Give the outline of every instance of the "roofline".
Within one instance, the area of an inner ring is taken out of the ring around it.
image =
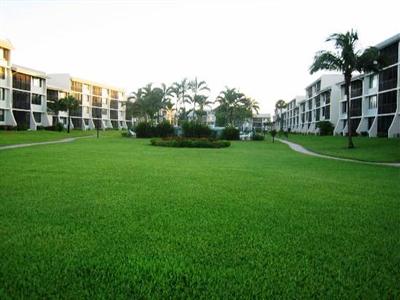
[[[116,90],[125,93],[125,89],[115,86],[102,83],[90,80],[85,79],[78,77],[70,75],[72,74],[66,73],[52,73],[47,75],[50,77],[53,75],[65,75],[69,77],[70,79],[71,80],[94,86],[98,86],[101,87]]]
[[[41,77],[46,79],[47,77],[45,72],[37,70],[22,66],[14,64],[12,64],[11,69],[16,71],[19,72],[33,76],[37,77]]]
[[[0,39],[0,47],[10,50],[14,50],[14,48],[11,42],[9,41],[11,40],[5,39]]]
[[[393,43],[398,42],[400,41],[400,33],[397,34],[383,41],[375,46],[376,48],[381,49]]]

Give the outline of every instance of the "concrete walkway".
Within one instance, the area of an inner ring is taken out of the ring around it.
[[[90,135],[90,136],[77,137],[71,138],[67,138],[59,140],[50,141],[33,143],[19,144],[10,145],[4,146],[0,146],[0,151],[3,150],[21,148],[35,146],[40,145],[44,145],[62,143],[66,143],[74,141],[78,139],[93,137],[94,137],[94,135]]]
[[[300,153],[313,156],[327,159],[343,161],[357,163],[370,165],[387,166],[396,167],[400,167],[400,163],[390,163],[370,162],[351,159],[335,157],[327,155],[319,154],[308,150],[302,146],[298,144],[291,142],[282,139],[276,138],[279,142],[286,144],[293,150]]]

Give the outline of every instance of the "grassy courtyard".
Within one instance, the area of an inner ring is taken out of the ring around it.
[[[58,140],[65,139],[63,138],[78,137],[92,135],[96,134],[96,131],[90,131],[72,130],[69,134],[65,131],[60,132],[56,131],[4,131],[0,130],[0,146],[5,145],[42,142]]]
[[[400,139],[375,138],[361,137],[353,137],[353,141],[356,147],[352,149],[347,149],[347,137],[339,136],[323,136],[291,134],[288,140],[297,143],[312,151],[319,153],[337,157],[348,158],[366,161],[385,162],[400,162]]]
[[[261,142],[236,142],[224,149],[183,149],[150,146],[148,140],[129,139],[110,134],[98,139],[84,139],[66,144],[58,144],[0,151],[1,178],[0,186],[0,298],[107,298],[111,295],[116,298],[273,298],[400,298],[400,211],[399,168],[374,166],[327,160],[298,154],[281,143]]]

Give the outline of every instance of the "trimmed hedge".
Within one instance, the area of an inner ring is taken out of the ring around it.
[[[226,140],[239,140],[240,138],[240,131],[236,128],[232,126],[227,126],[229,127],[225,127],[222,132],[222,138]]]
[[[155,146],[170,147],[176,147],[197,148],[223,148],[228,147],[232,144],[228,141],[218,140],[212,140],[205,138],[191,138],[173,137],[175,138],[161,139],[151,139],[151,145]]]
[[[210,138],[213,133],[211,129],[206,125],[204,125],[198,122],[184,122],[182,125],[182,134],[184,137],[197,138]]]
[[[155,126],[150,123],[142,122],[138,123],[134,130],[138,138],[143,138],[162,137],[166,137],[173,136],[174,134],[174,129],[172,125],[166,121],[160,123]]]
[[[328,121],[318,121],[315,127],[320,129],[319,134],[322,136],[329,135],[333,135],[334,128],[333,124]]]
[[[252,140],[255,141],[263,141],[265,139],[264,135],[257,133],[256,133],[252,135]]]

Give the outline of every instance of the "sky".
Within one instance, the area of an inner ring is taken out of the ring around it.
[[[400,1],[361,1],[337,0],[333,1],[257,0],[174,0],[56,1],[43,1],[0,0],[0,37],[9,39],[15,47],[11,57],[13,63],[50,73],[69,73],[74,76],[124,88],[129,93],[150,82],[170,84],[187,77],[206,81],[211,89],[210,98],[214,99],[225,86],[237,88],[260,103],[261,113],[273,113],[275,102],[280,99],[289,101],[298,95],[305,95],[304,88],[322,73],[310,75],[308,71],[316,51],[331,48],[330,44],[324,42],[329,34],[337,32],[344,32],[353,28],[358,31],[360,40],[359,48],[372,46],[400,32]]]

